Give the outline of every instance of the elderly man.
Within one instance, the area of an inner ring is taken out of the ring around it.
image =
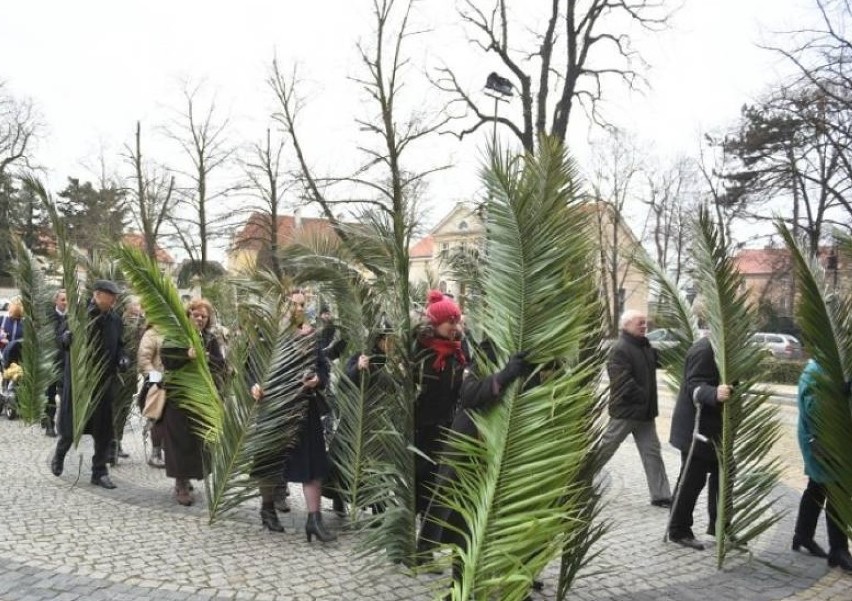
[[[709,337],[704,337],[695,342],[686,355],[683,380],[672,416],[670,443],[681,452],[682,461],[675,506],[672,510],[668,532],[669,539],[680,545],[697,550],[704,550],[705,544],[695,538],[692,528],[695,504],[704,486],[708,484],[708,507],[709,523],[707,533],[713,536],[717,514],[717,506],[719,482],[718,465],[714,444],[720,439],[722,430],[722,406],[731,397],[732,387],[722,383]]]
[[[661,446],[656,430],[655,418],[658,414],[658,403],[656,379],[657,355],[645,336],[647,325],[646,316],[639,311],[629,310],[624,312],[620,320],[621,334],[612,349],[607,368],[610,381],[609,422],[602,439],[601,448],[601,465],[605,464],[628,435],[632,434],[643,464],[652,504],[659,507],[671,507],[671,491],[661,453]]]
[[[96,390],[95,409],[85,425],[84,433],[91,434],[94,440],[91,483],[110,490],[116,487],[109,477],[107,465],[109,447],[113,436],[112,409],[115,380],[118,371],[127,367],[128,359],[124,353],[122,337],[123,329],[122,320],[113,310],[119,290],[114,282],[107,280],[96,280],[93,285],[93,296],[88,308],[89,323],[85,333],[93,344],[93,350],[104,369]],[[71,385],[71,363],[66,354],[64,387],[62,393],[59,423],[59,438],[50,466],[53,474],[60,477],[64,468],[64,459],[73,442],[72,400]],[[66,329],[60,337],[65,353],[70,353],[71,332]]]

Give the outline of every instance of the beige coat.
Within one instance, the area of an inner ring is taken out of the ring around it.
[[[139,374],[143,377],[152,371],[158,371],[162,373],[164,371],[164,367],[161,356],[161,350],[163,342],[163,337],[158,334],[154,328],[148,328],[145,332],[139,344],[137,359],[137,363]]]

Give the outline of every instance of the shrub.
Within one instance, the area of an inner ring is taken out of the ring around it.
[[[779,360],[771,357],[767,362],[766,380],[770,383],[796,385],[807,361],[805,360]]]

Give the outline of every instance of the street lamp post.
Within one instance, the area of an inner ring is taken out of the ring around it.
[[[507,102],[513,95],[513,85],[511,81],[498,75],[497,73],[493,72],[488,75],[485,86],[485,93],[494,98],[494,115],[493,122],[492,145],[496,149],[496,138],[498,109],[498,104],[500,101]]]

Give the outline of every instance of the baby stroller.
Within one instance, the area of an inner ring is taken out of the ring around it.
[[[20,378],[20,366],[23,347],[21,338],[8,343],[0,356],[0,411],[10,420],[16,419],[18,412],[18,408],[15,390],[17,380]]]

